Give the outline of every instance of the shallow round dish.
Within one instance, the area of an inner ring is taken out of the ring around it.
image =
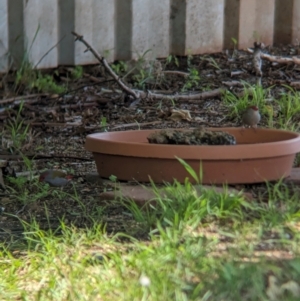
[[[176,179],[180,182],[184,182],[185,178],[189,177],[190,181],[194,182],[192,178],[175,157],[185,160],[199,175],[200,163],[202,167],[202,183],[209,184],[222,184],[255,183],[276,180],[289,176],[292,168],[296,153],[300,151],[300,135],[294,132],[273,129],[209,128],[213,131],[225,131],[235,136],[238,145],[209,146],[170,145],[148,144],[147,135],[159,130],[144,130],[111,132],[92,134],[87,136],[85,148],[94,154],[98,172],[101,177],[107,178],[113,175],[118,179],[128,181],[134,179],[141,182],[149,182],[150,177],[156,184],[164,181],[171,182]]]

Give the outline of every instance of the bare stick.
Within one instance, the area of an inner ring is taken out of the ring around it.
[[[170,74],[179,75],[184,77],[188,77],[189,75],[189,73],[184,72],[180,71],[166,70],[167,71],[162,71],[163,74]]]
[[[222,89],[218,89],[210,91],[203,92],[192,94],[160,94],[154,93],[150,91],[145,92],[140,90],[134,90],[125,85],[119,77],[115,73],[111,68],[105,58],[98,53],[92,46],[90,46],[88,42],[84,40],[83,36],[76,33],[77,32],[71,32],[75,37],[87,47],[87,51],[91,51],[97,60],[103,65],[107,72],[108,72],[121,88],[125,92],[134,97],[134,99],[150,97],[153,99],[168,99],[186,101],[190,101],[209,98],[218,96],[222,94]]]
[[[27,99],[40,97],[43,96],[48,96],[51,94],[40,93],[38,94],[33,94],[29,95],[21,96],[14,97],[0,100],[0,104],[3,104],[12,103],[16,101],[22,101],[26,102]]]
[[[78,40],[82,42],[87,48],[87,50],[92,52],[92,53],[99,62],[102,63],[105,68],[109,74],[113,77],[120,87],[130,95],[132,95],[135,99],[139,98],[139,94],[134,91],[125,85],[122,81],[114,72],[109,65],[105,58],[99,54],[96,50],[85,41],[82,36],[72,31],[72,33],[76,38],[76,40]]]
[[[159,100],[166,99],[170,99],[178,101],[194,103],[195,100],[202,100],[206,99],[220,96],[227,89],[216,89],[214,90],[196,93],[182,94],[162,94],[152,93],[151,91],[145,92],[141,92],[141,97],[149,97],[153,99],[161,99]]]
[[[257,76],[262,77],[262,69],[261,71],[262,65],[262,49],[264,48],[264,44],[263,43],[259,43],[255,42],[254,44],[253,61],[253,65]]]
[[[271,62],[275,62],[283,64],[287,64],[292,63],[299,65],[300,65],[300,58],[295,56],[291,57],[289,57],[275,56],[264,53],[261,53],[261,58],[264,59],[265,59]],[[247,48],[247,52],[252,53],[254,53],[254,50]]]

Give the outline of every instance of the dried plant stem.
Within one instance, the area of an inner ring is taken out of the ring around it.
[[[254,45],[253,60],[253,65],[256,72],[256,75],[261,78],[262,76],[262,69],[261,71],[262,65],[262,50],[264,46],[262,43],[256,43],[255,41]]]
[[[261,58],[264,59],[269,60],[267,61],[274,62],[284,64],[288,64],[293,63],[299,65],[300,65],[300,58],[295,56],[291,57],[289,57],[275,56],[264,53],[261,53]],[[252,53],[254,53],[255,50],[249,48],[248,47],[247,52]]]
[[[92,53],[99,62],[103,65],[106,70],[113,78],[116,81],[123,91],[127,92],[128,94],[133,96],[135,99],[138,98],[139,98],[139,94],[125,85],[122,81],[115,73],[110,67],[108,63],[105,58],[101,55],[90,45],[84,40],[83,36],[78,34],[74,32],[71,33],[76,37],[76,40],[78,40],[84,44],[87,48],[86,52],[87,51],[91,51]]]
[[[100,54],[86,41],[82,35],[80,35],[73,31],[72,34],[81,42],[87,47],[87,51],[91,51],[91,52],[99,62],[103,65],[105,69],[112,77],[117,83],[124,92],[130,95],[135,99],[149,97],[153,99],[168,99],[192,102],[195,100],[197,100],[220,96],[224,90],[220,89],[215,89],[215,90],[198,93],[190,94],[159,94],[148,91],[147,92],[139,90],[134,90],[127,86],[122,81],[119,76],[115,73],[109,65],[105,58]],[[184,75],[181,72],[180,75]]]

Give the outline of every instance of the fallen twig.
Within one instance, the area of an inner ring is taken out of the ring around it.
[[[239,81],[222,81],[222,84],[229,87],[238,86],[243,86],[243,83]]]
[[[294,57],[287,57],[275,56],[264,53],[261,53],[261,58],[273,62],[284,64],[294,63],[295,64],[300,65],[300,58],[298,57],[292,56]],[[255,50],[248,48],[247,49],[248,52],[253,54]]]
[[[265,47],[263,43],[259,43],[255,42],[254,45],[253,60],[253,64],[256,74],[256,76],[261,77],[262,77],[262,69],[261,71],[262,65],[262,49]]]
[[[82,103],[70,105],[61,105],[61,108],[64,109],[75,109],[83,107],[95,107],[99,104],[95,102],[88,102],[86,103]]]
[[[10,103],[17,102],[17,104],[21,103],[22,101],[26,102],[30,102],[31,103],[35,101],[29,101],[29,99],[34,98],[40,97],[42,96],[46,96],[46,97],[50,95],[51,94],[40,93],[38,94],[34,94],[22,96],[14,97],[0,100],[0,104],[5,104]]]
[[[184,77],[188,77],[189,75],[189,73],[184,72],[180,71],[166,70],[167,71],[162,71],[163,74],[170,74],[179,75]]]
[[[99,62],[103,65],[106,70],[115,80],[122,89],[130,95],[132,95],[135,99],[138,98],[139,98],[139,94],[137,93],[133,90],[125,85],[122,81],[115,73],[111,68],[105,58],[98,53],[94,48],[85,41],[82,35],[77,34],[77,33],[72,31],[72,33],[76,38],[76,40],[78,40],[82,42],[87,48],[87,51],[91,51],[92,53]]]
[[[290,82],[290,86],[299,88],[300,86],[300,81],[293,81],[295,82]]]
[[[64,155],[54,154],[50,155],[46,154],[25,154],[21,155],[5,154],[0,154],[0,159],[3,160],[17,160],[22,159],[25,157],[29,158],[30,159],[42,159],[57,158],[70,159],[86,161],[91,161],[92,159],[81,157],[69,155]]]
[[[226,89],[219,88],[219,89],[212,90],[194,94],[184,95],[178,95],[177,100],[182,101],[189,103],[194,103],[195,100],[205,100],[205,99],[217,97],[223,94]]]
[[[68,122],[30,122],[26,123],[25,121],[25,124],[30,124],[32,126],[39,126],[56,127],[61,127],[65,128],[70,127],[77,127],[83,125],[80,123],[76,122],[72,123]]]
[[[164,99],[166,98],[174,100],[185,101],[204,99],[218,96],[222,94],[222,90],[220,89],[193,94],[160,94],[154,93],[150,91],[145,92],[140,90],[134,90],[125,85],[119,77],[115,73],[109,65],[105,58],[96,51],[88,42],[84,40],[83,36],[76,33],[76,32],[72,31],[72,34],[81,42],[87,47],[87,51],[91,51],[97,60],[103,65],[105,69],[113,78],[121,88],[125,92],[130,95],[135,99],[141,98],[145,98],[149,97],[153,99]]]
[[[140,123],[136,123],[124,124],[118,125],[111,128],[113,130],[121,128],[125,128],[137,126],[135,127],[141,127],[145,126],[159,124],[163,122],[161,121],[154,121],[152,122]]]
[[[104,81],[91,75],[86,73],[84,73],[83,76],[90,79],[92,81],[97,83],[101,83]]]

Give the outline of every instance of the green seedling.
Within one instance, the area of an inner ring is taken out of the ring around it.
[[[35,89],[40,92],[43,92],[60,94],[66,91],[66,88],[62,86],[57,85],[51,75],[43,75],[39,72],[37,72],[36,75],[36,79],[29,83],[29,88],[31,89]]]
[[[231,39],[231,40],[233,43],[235,49],[237,45],[237,39],[233,37]]]
[[[38,26],[33,39],[28,50],[25,52],[20,68],[16,71],[15,90],[19,90],[22,86],[31,91],[35,88],[38,92],[53,93],[57,93],[59,94],[65,92],[65,87],[57,85],[54,80],[52,76],[48,75],[44,75],[40,72],[36,70],[32,63],[30,61],[29,56],[33,45],[39,32],[40,26]],[[36,66],[40,63],[41,59],[40,61]]]
[[[100,126],[103,132],[107,132],[107,118],[103,116],[101,117]]]
[[[128,68],[127,64],[125,64],[127,63],[123,61],[119,61],[111,65],[111,67],[116,74],[120,76],[126,72],[127,72]]]
[[[141,130],[140,123],[136,120],[134,120],[137,126],[138,130]]]
[[[154,64],[154,60],[149,62],[147,61],[146,56],[146,54],[153,50],[149,49],[146,51],[141,55],[138,55],[138,59],[135,65],[124,77],[124,78],[128,76],[129,74],[134,73],[133,77],[132,77],[135,82],[134,83],[135,86],[141,89],[145,89],[145,85],[147,81],[155,80],[155,76],[154,71],[155,71]]]
[[[187,91],[193,88],[194,88],[198,87],[200,79],[199,72],[197,69],[193,68],[189,69],[189,76],[188,76],[182,89],[182,91]]]
[[[173,55],[169,55],[166,59],[166,65],[172,64],[174,61],[175,66],[179,67],[179,61],[177,57]]]
[[[171,103],[172,107],[176,107],[176,103],[174,99],[175,98],[168,98],[168,99]]]
[[[192,68],[192,63],[193,57],[190,52],[190,50],[188,51],[187,60],[187,64],[188,68]]]
[[[135,87],[139,88],[140,89],[145,89],[145,85],[147,80],[151,79],[152,77],[149,73],[142,69],[140,69],[138,74],[135,74],[133,77]]]
[[[24,81],[26,81],[31,82],[35,77],[32,64],[29,59],[29,56],[33,45],[37,37],[38,33],[40,29],[40,25],[38,25],[38,27],[36,31],[32,41],[27,51],[25,51],[21,64],[20,68],[17,70],[16,74],[16,78],[15,85],[17,86],[23,82]]]
[[[10,134],[10,139],[12,143],[11,142],[10,151],[12,152],[17,151],[21,151],[21,149],[28,136],[29,126],[24,124],[24,121],[21,115],[22,109],[23,111],[24,102],[21,102],[18,112],[16,117],[13,118],[13,120],[9,120],[7,125],[5,126],[5,130],[7,130]]]
[[[164,100],[165,101],[169,102],[171,103],[171,107],[174,108],[176,108],[176,100],[175,102],[174,98],[169,98],[169,97],[165,99],[162,99],[158,102],[157,107],[158,110],[162,110]]]
[[[114,175],[110,175],[109,178],[109,180],[115,183],[117,182],[117,177]]]
[[[236,38],[232,37],[231,40],[232,41],[234,46],[232,47],[234,47],[232,57],[236,56],[237,54],[237,48],[238,42]]]
[[[74,66],[76,67],[71,70],[71,75],[72,79],[76,80],[82,78],[83,74],[83,67],[81,66]]]
[[[209,63],[209,65],[214,67],[215,69],[220,70],[221,70],[221,68],[213,57],[210,57],[206,59]]]

